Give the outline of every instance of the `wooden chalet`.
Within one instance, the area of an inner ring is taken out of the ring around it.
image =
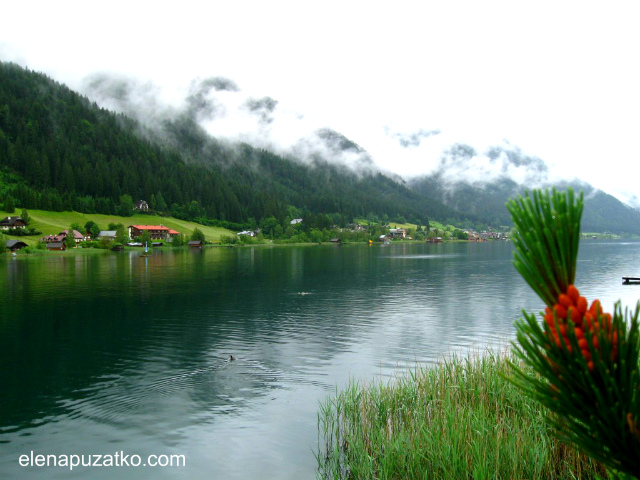
[[[134,205],[134,209],[138,211],[147,211],[149,210],[149,206],[147,202],[143,200],[138,200]]]
[[[88,238],[77,230],[73,230],[73,234],[75,243],[77,244],[82,242],[86,240]],[[64,240],[69,234],[69,230],[64,230],[57,236],[62,240]]]
[[[193,248],[202,248],[203,244],[203,242],[199,240],[195,240],[193,241],[189,241],[188,243],[188,247]]]
[[[22,229],[26,228],[26,223],[21,217],[17,216],[13,217],[9,216],[4,218],[0,221],[0,229],[4,230],[15,229],[17,228]]]
[[[46,248],[47,250],[52,251],[63,251],[67,248],[65,243],[63,242],[49,242],[51,243],[47,243]]]
[[[12,252],[14,252],[28,246],[25,242],[18,240],[9,240],[7,241],[6,242],[6,248],[7,248]]]

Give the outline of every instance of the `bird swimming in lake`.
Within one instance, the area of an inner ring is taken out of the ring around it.
[[[230,361],[234,361],[237,359],[232,355],[230,355],[229,360]]]

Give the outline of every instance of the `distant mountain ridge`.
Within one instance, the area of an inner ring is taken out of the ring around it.
[[[438,169],[434,173],[409,179],[408,185],[417,192],[434,201],[439,201],[459,212],[467,212],[486,223],[492,225],[511,225],[511,219],[505,204],[509,199],[523,194],[533,188],[553,188],[564,189],[571,187],[577,192],[583,191],[585,199],[585,207],[582,220],[582,230],[588,232],[607,232],[615,234],[625,234],[640,235],[640,212],[587,183],[576,180],[572,182],[552,182],[548,180],[548,169],[540,158],[523,155],[516,147],[492,147],[483,156],[479,156],[473,148],[467,145],[456,145],[444,154]],[[516,182],[513,177],[518,178],[521,182]],[[488,175],[491,169],[494,175]]]

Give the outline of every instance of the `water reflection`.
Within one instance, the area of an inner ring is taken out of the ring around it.
[[[377,375],[390,380],[398,368],[437,361],[442,355],[489,343],[504,344],[510,339],[522,307],[535,312],[543,307],[512,267],[510,243],[482,244],[394,245],[379,247],[212,248],[195,251],[156,250],[149,258],[133,253],[0,259],[2,313],[0,317],[0,354],[3,397],[0,407],[0,442],[4,442],[0,471],[17,477],[17,455],[33,450],[44,453],[107,453],[117,448],[136,453],[175,453],[189,456],[184,478],[214,477],[235,478],[314,478],[317,403],[353,377],[367,380]],[[578,268],[578,283],[590,298],[597,292],[605,305],[620,297],[627,304],[636,304],[640,286],[621,286],[620,276],[640,274],[628,269],[640,260],[640,243],[583,242]],[[32,477],[65,477],[68,471],[39,469],[27,472]],[[83,476],[112,478],[112,472],[97,469],[83,472]],[[143,469],[127,471],[127,476],[148,478]],[[176,471],[154,471],[154,477],[175,476]]]

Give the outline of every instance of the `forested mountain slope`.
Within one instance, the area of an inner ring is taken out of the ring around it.
[[[342,222],[372,213],[378,216],[401,217],[426,224],[428,218],[458,216],[456,212],[439,202],[428,200],[399,182],[371,169],[359,173],[319,157],[307,164],[244,144],[232,145],[218,142],[186,116],[166,120],[164,132],[153,131],[123,115],[110,112],[44,75],[10,63],[0,63],[0,167],[4,172],[3,178],[13,174],[15,179],[0,190],[2,202],[10,195],[20,207],[50,210],[71,210],[111,214],[120,211],[123,196],[150,201],[152,208],[186,219],[206,218],[245,223],[270,216],[283,219],[290,205],[309,212],[330,214]],[[354,144],[330,132],[320,132],[319,136],[335,143],[338,148],[354,148]]]

